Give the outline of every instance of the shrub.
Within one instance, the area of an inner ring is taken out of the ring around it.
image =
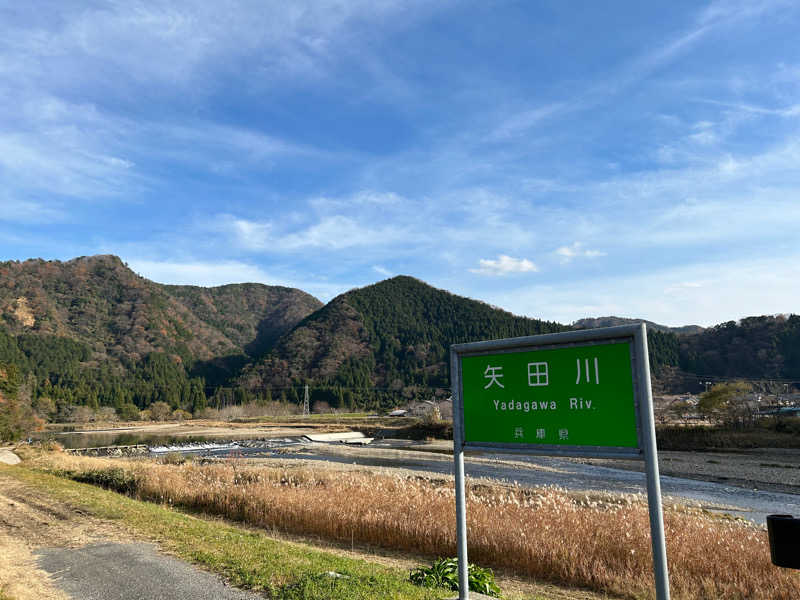
[[[0,364],[0,441],[15,441],[25,436],[29,432],[39,427],[43,423],[35,414],[31,406],[29,389],[22,381],[16,368],[12,366],[5,367]]]
[[[95,421],[109,423],[118,421],[118,417],[116,411],[111,407],[102,407],[97,410],[95,417]]]
[[[124,403],[118,408],[118,413],[121,419],[125,421],[135,421],[139,419],[139,409],[135,404],[131,403]]]
[[[192,417],[191,413],[181,409],[176,409],[171,416],[172,419],[178,421],[182,421],[187,419],[191,419]]]
[[[54,417],[57,411],[56,403],[50,397],[39,397],[33,401],[33,407],[36,413],[40,418],[48,420]]]
[[[69,422],[74,423],[87,423],[95,419],[95,414],[93,410],[86,406],[78,405],[71,407],[68,419]]]
[[[169,452],[162,456],[159,462],[163,464],[179,465],[187,463],[187,458],[179,452]]]
[[[440,558],[434,562],[430,568],[420,567],[411,571],[410,580],[414,584],[426,587],[439,587],[459,591],[458,560],[455,558]],[[495,582],[494,575],[491,569],[483,568],[473,564],[468,564],[468,574],[469,590],[493,597],[500,597],[500,590]]]
[[[150,407],[150,411],[152,420],[159,421],[164,421],[168,419],[172,416],[172,411],[170,407],[167,403],[160,401],[153,403]]]
[[[99,469],[73,473],[65,473],[68,477],[76,481],[96,485],[120,493],[132,495],[136,492],[139,487],[135,476],[127,471],[123,468],[110,468],[106,469]]]

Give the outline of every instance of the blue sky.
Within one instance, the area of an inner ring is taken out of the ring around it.
[[[142,2],[0,2],[0,260],[38,257],[63,260],[96,253],[116,253],[138,272],[159,282],[206,285],[250,281],[299,287],[325,301],[346,290],[402,273],[521,314],[564,322],[610,314],[646,318],[673,325],[709,325],[749,315],[800,312],[800,6],[791,1],[633,2],[436,1]]]

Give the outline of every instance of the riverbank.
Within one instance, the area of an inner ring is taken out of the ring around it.
[[[51,454],[29,457],[29,466],[120,491],[135,497],[243,522],[248,526],[322,538],[339,544],[356,543],[430,556],[452,555],[455,547],[452,478],[361,467],[285,458],[172,464],[79,457]],[[588,587],[598,592],[629,597],[646,597],[652,576],[646,500],[640,495],[569,491],[554,487],[530,488],[523,485],[472,479],[467,490],[471,556],[478,564],[508,570],[521,577],[562,585]],[[800,591],[800,581],[771,567],[765,529],[740,519],[720,518],[702,507],[669,502],[665,504],[665,528],[673,571],[672,586],[676,598],[703,600],[730,595],[752,598],[792,597]],[[718,556],[716,562],[698,561],[696,556]],[[396,450],[419,457],[421,453]],[[449,457],[437,456],[437,463]]]
[[[659,450],[659,467],[661,475],[727,484],[752,490],[763,490],[800,495],[800,450],[785,448],[752,448],[708,451]],[[352,428],[343,423],[301,421],[266,424],[199,421],[175,423],[120,424],[120,426],[67,432],[51,430],[50,437],[68,447],[81,447],[79,439],[91,440],[86,445],[98,446],[127,445],[174,442],[204,439],[230,441],[234,440],[297,437],[317,433],[335,431],[347,431]],[[383,439],[365,448],[348,450],[362,457],[371,457],[371,448],[405,450],[448,454],[452,454],[452,440],[413,440]],[[626,470],[644,472],[644,462],[635,460],[583,459],[568,459],[575,462]],[[375,457],[386,456],[381,452]]]
[[[694,451],[659,451],[659,470],[661,475],[719,483],[755,490],[764,490],[792,494],[800,494],[800,450],[776,448],[758,448],[754,449],[706,452]],[[583,463],[644,472],[644,465],[642,461],[632,461],[593,459],[572,459]]]
[[[779,448],[757,448],[749,449],[722,451],[658,451],[660,475],[728,484],[753,490],[764,490],[792,494],[800,494],[800,450]],[[640,472],[644,472],[644,462],[640,460],[569,458],[563,459],[572,462]],[[447,454],[452,454],[452,442],[436,440],[424,442],[395,441],[392,445],[398,449]],[[388,439],[380,444],[388,445]]]

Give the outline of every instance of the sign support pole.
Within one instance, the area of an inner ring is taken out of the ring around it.
[[[457,533],[458,566],[459,576],[459,600],[469,600],[467,541],[465,488],[464,457],[464,439],[462,431],[463,417],[461,400],[460,367],[457,354],[451,348],[451,381],[454,411],[453,416],[453,424],[455,483]]]
[[[644,457],[646,464],[647,491],[656,594],[657,600],[670,600],[669,581],[664,529],[656,438],[652,406],[653,406],[648,351],[645,324],[641,324],[641,329],[635,337],[639,357],[643,364],[639,372],[642,376],[639,382],[641,397],[645,405],[641,411],[642,419],[641,427]]]
[[[648,353],[646,325],[639,324],[452,345],[450,354],[452,382],[455,486],[458,545],[459,600],[469,600],[464,459],[464,448],[556,456],[585,456],[605,458],[643,458],[645,463],[656,600],[670,600],[669,582]],[[544,412],[536,426],[536,442],[525,440],[525,428],[513,417],[529,410]],[[529,387],[547,387],[551,394],[536,402],[523,400]],[[558,430],[559,441],[540,443],[552,430]],[[559,419],[570,417],[565,426],[551,417],[563,405]],[[601,393],[584,398],[580,394],[587,386]],[[469,389],[469,408],[464,406],[465,384]],[[512,372],[522,376],[522,383],[513,383]],[[574,438],[570,435],[573,423],[577,434]],[[600,364],[604,364],[601,388]]]

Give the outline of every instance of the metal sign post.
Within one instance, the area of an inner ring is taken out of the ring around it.
[[[464,449],[473,449],[541,455],[616,458],[644,458],[645,464],[657,600],[669,600],[669,589],[646,332],[645,324],[451,345],[451,379],[453,394],[454,447],[460,600],[469,599],[464,464]]]

